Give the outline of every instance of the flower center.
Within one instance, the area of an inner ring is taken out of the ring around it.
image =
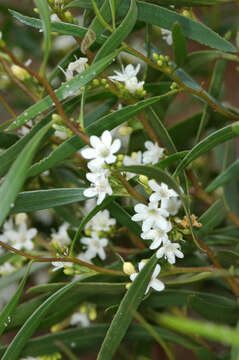
[[[100,148],[99,152],[100,156],[105,158],[106,157],[110,154],[110,153],[109,149],[105,146],[104,145]]]

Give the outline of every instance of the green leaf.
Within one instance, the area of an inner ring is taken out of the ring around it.
[[[19,136],[15,134],[11,134],[3,132],[0,132],[0,148],[2,149],[6,149],[8,148],[19,140]]]
[[[124,122],[144,109],[148,106],[161,100],[165,95],[154,97],[141,101],[134,105],[127,106],[120,110],[115,111],[99,119],[86,127],[86,131],[88,135],[101,135],[104,130],[111,130]],[[41,160],[40,163],[33,165],[29,172],[28,176],[33,176],[46,170],[58,164],[79,150],[85,145],[83,141],[77,136],[73,136],[73,137],[63,143],[45,159]]]
[[[71,347],[73,344],[77,350],[88,348],[92,350],[93,347],[98,345],[99,343],[105,335],[108,328],[107,324],[100,325],[99,324],[84,328],[70,329],[55,333],[43,335],[30,340],[24,348],[21,355],[24,356],[42,356],[46,354],[53,354],[59,350],[55,342],[57,340],[62,342],[67,346]],[[158,326],[153,326],[153,329],[166,341],[183,346],[189,349],[198,349],[200,345],[195,341],[178,335]],[[132,325],[127,333],[127,339],[131,341],[138,340],[148,341],[152,339],[150,334],[138,324],[132,324]],[[6,346],[2,346],[0,349],[0,357],[6,348]]]
[[[11,213],[28,212],[52,208],[56,206],[64,205],[86,200],[86,198],[83,194],[85,188],[65,188],[61,189],[56,189],[43,190],[29,191],[20,193],[16,199],[14,206],[11,210]]]
[[[207,191],[205,192],[211,192],[218,188],[219,187],[224,185],[233,180],[239,176],[239,159],[236,160],[236,161],[231,164],[228,168],[217,176],[208,186],[205,190]]]
[[[34,334],[35,331],[38,327],[41,321],[45,316],[49,310],[51,306],[55,303],[80,280],[75,280],[62,288],[52,295],[40,305],[28,319],[14,338],[8,347],[1,360],[15,360],[19,359],[19,354],[20,356],[22,350],[30,337]]]
[[[207,211],[202,214],[198,220],[202,225],[201,229],[195,230],[195,232],[199,238],[202,236],[206,236],[217,226],[225,219],[226,215],[226,210],[224,204],[222,200],[218,200],[212,205],[207,210]]]
[[[18,303],[24,288],[26,281],[28,277],[32,262],[30,262],[27,268],[25,275],[20,284],[16,292],[8,303],[4,308],[0,314],[0,335],[2,335],[2,334],[11,320],[11,316],[15,309]]]
[[[45,73],[45,70],[50,51],[51,45],[51,29],[50,14],[49,7],[46,0],[34,0],[35,3],[39,12],[40,16],[42,20],[44,35],[45,40],[44,57],[40,72],[43,74]]]
[[[87,69],[80,74],[77,75],[72,79],[66,82],[54,92],[60,101],[63,100],[69,96],[72,96],[74,93],[76,91],[85,85],[92,80],[108,66],[117,55],[118,50],[110,55],[87,68]],[[26,110],[25,110],[23,114],[19,115],[14,122],[14,123],[9,126],[8,130],[13,130],[21,126],[29,120],[34,118],[40,113],[54,106],[50,97],[51,96],[47,96]]]
[[[155,132],[162,142],[164,146],[167,150],[169,154],[173,154],[177,152],[177,150],[174,144],[172,139],[169,134],[166,128],[162,122],[157,114],[152,107],[149,107],[146,111],[149,123],[154,130]]]
[[[50,128],[51,124],[47,124],[47,125],[38,131],[21,152],[16,160],[10,169],[3,183],[0,188],[0,196],[1,200],[0,207],[0,224],[1,226],[13,205],[17,195],[24,183],[25,179],[27,175],[27,171],[29,167],[40,142],[43,137]]]
[[[196,71],[202,67],[203,66],[208,64],[218,58],[224,55],[225,54],[221,52],[216,50],[201,50],[203,51],[199,51],[193,52],[187,55],[184,65],[185,70],[189,73]]]
[[[227,126],[217,131],[216,131],[204,139],[195,146],[192,149],[179,164],[174,174],[174,176],[176,176],[188,165],[194,160],[212,149],[218,145],[223,143],[228,140],[229,140],[238,135],[237,131],[238,133],[239,122]]]
[[[61,34],[83,38],[87,32],[87,28],[85,28],[81,26],[62,22],[51,22],[51,29],[53,32],[57,32]],[[27,16],[23,15],[20,13],[16,11],[9,9],[9,12],[18,20],[26,25],[39,29],[43,29],[43,25],[41,20]],[[97,40],[97,42],[102,43],[108,38],[102,34]]]
[[[207,299],[199,296],[197,295],[191,295],[193,296],[189,296],[188,300],[189,304],[195,312],[201,315],[205,319],[223,323],[231,324],[235,324],[235,323],[239,316],[239,311],[236,305],[232,308],[231,303],[228,307],[227,304],[223,303],[224,304],[216,303],[214,302],[216,301],[211,302]]]
[[[159,320],[161,324],[174,330],[185,334],[201,336],[224,344],[239,346],[239,331],[233,329],[233,328],[223,325],[218,325],[211,322],[201,321],[197,320],[193,320],[185,317],[176,317],[171,315],[165,314],[161,314],[163,315],[159,315]]]
[[[180,68],[184,64],[187,54],[186,40],[181,26],[177,21],[173,26],[172,31],[173,42],[174,54],[174,59],[176,63]]]
[[[98,52],[94,60],[94,62],[108,55],[118,47],[126,37],[130,34],[132,29],[133,29],[137,19],[137,9],[136,2],[135,0],[131,0],[129,10],[126,16],[122,22],[118,27],[113,33],[111,36],[109,36],[107,40]]]
[[[122,301],[106,335],[97,358],[97,360],[109,360],[113,359],[114,355],[130,324],[132,320],[132,312],[136,310],[141,302],[148,284],[154,268],[157,262],[157,258],[154,254],[148,262],[147,262],[134,281],[127,292]]]

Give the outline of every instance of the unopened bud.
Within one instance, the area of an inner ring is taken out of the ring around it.
[[[153,53],[152,56],[155,61],[157,61],[159,59],[159,55],[157,53]]]
[[[162,67],[163,65],[163,61],[162,60],[158,60],[157,63],[158,66]]]
[[[130,262],[124,262],[123,267],[123,272],[128,275],[131,275],[136,272],[134,265]]]
[[[24,69],[17,65],[12,65],[11,68],[12,72],[16,78],[17,77],[19,80],[23,81],[29,79],[30,77],[29,73]]]
[[[65,267],[63,271],[65,275],[70,275],[74,274],[74,270],[72,268],[68,267],[66,267],[66,269]]]
[[[188,17],[190,18],[191,16],[190,12],[187,10],[183,10],[182,13],[183,16]]]
[[[118,154],[117,157],[118,162],[119,161],[123,161],[124,157],[124,155],[122,154]]]
[[[89,312],[88,316],[91,321],[95,320],[97,317],[97,313],[95,307],[92,307],[89,311]]]
[[[122,136],[126,136],[131,134],[133,130],[131,127],[127,126],[121,126],[119,129],[119,135]]]
[[[133,283],[127,283],[125,286],[127,290],[129,289],[132,284]]]
[[[52,120],[55,122],[61,122],[62,121],[61,117],[57,114],[53,114],[52,116]]]
[[[16,225],[20,225],[22,223],[27,221],[27,217],[28,218],[26,213],[20,213],[16,215],[15,220]]]
[[[65,19],[69,22],[72,22],[73,19],[72,15],[70,11],[66,11],[64,14]]]
[[[139,177],[139,181],[143,184],[147,186],[148,184],[148,177],[144,175],[140,175]]]
[[[92,82],[94,86],[99,86],[100,84],[100,83],[99,79],[94,79]]]

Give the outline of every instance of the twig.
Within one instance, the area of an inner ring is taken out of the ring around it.
[[[0,93],[0,100],[5,107],[8,111],[13,117],[14,118],[18,117],[17,116],[15,112],[12,108]]]
[[[115,171],[112,172],[115,177],[118,178],[129,194],[136,200],[142,203],[147,204],[148,202],[146,198],[135,190],[124,177],[119,172]]]
[[[113,275],[117,276],[121,275],[119,276],[125,275],[122,271],[106,269],[86,262],[76,258],[72,257],[55,257],[43,258],[32,255],[24,252],[25,251],[18,250],[11,246],[1,241],[0,240],[0,245],[6,249],[28,259],[34,260],[36,262],[66,262],[78,264],[93,270],[96,272]]]

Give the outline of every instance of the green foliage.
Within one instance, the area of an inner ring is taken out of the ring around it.
[[[39,359],[56,358],[82,359],[91,356],[99,360],[150,359],[158,356],[172,360],[180,359],[177,346],[186,349],[188,358],[215,360],[238,359],[239,339],[238,279],[239,275],[238,139],[239,131],[239,110],[235,99],[238,70],[238,34],[237,3],[229,0],[157,0],[151,1],[129,0],[35,0],[32,9],[26,0],[15,5],[0,4],[0,15],[2,22],[0,42],[0,178],[0,334],[5,335],[0,347],[0,359],[11,360],[32,357]]]

